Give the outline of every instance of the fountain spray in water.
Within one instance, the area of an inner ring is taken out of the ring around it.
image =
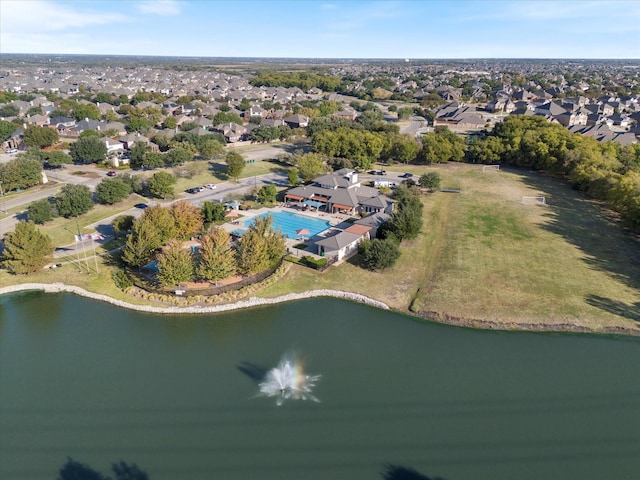
[[[277,405],[282,405],[284,401],[289,399],[296,400],[305,400],[320,401],[311,393],[321,375],[305,375],[303,368],[302,363],[291,354],[285,354],[276,367],[268,371],[264,379],[259,385],[261,394],[270,397],[277,397]]]

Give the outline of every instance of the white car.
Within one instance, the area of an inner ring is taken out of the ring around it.
[[[12,149],[8,149],[7,148],[6,153],[9,154],[17,153],[18,151],[18,150],[14,148]]]
[[[212,190],[216,189],[218,187],[214,184],[207,184],[203,186],[206,188]]]

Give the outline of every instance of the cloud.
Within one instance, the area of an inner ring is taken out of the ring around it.
[[[174,0],[144,0],[136,3],[136,8],[140,13],[160,15],[161,16],[172,16],[180,14],[182,10],[182,2]]]
[[[3,34],[9,32],[17,32],[37,34],[44,31],[59,31],[71,28],[80,28],[94,25],[108,24],[130,20],[127,16],[120,13],[113,13],[84,8],[71,8],[76,5],[42,0],[23,1],[9,0],[1,0],[0,5],[0,29]],[[85,4],[78,4],[79,7]]]

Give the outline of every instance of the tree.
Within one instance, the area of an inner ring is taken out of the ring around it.
[[[169,241],[161,253],[157,255],[158,265],[158,278],[163,285],[176,285],[193,279],[195,267],[194,257],[189,248],[183,248],[182,243],[175,239]]]
[[[20,154],[18,157],[4,164],[0,164],[0,182],[2,182],[3,189],[5,193],[13,190],[28,188],[41,183],[42,179],[42,165],[41,161],[35,158],[31,158],[25,154]]]
[[[217,227],[202,236],[198,263],[196,268],[196,272],[199,277],[209,281],[215,281],[230,277],[236,273],[237,266],[235,256],[231,244],[231,237],[223,228]]]
[[[262,271],[268,268],[269,264],[269,257],[265,238],[259,234],[256,230],[250,229],[241,237],[238,243],[236,254],[238,270],[241,274],[250,275]]]
[[[175,129],[177,126],[177,121],[176,117],[172,116],[169,116],[164,119],[163,124],[165,128],[170,129]]]
[[[20,113],[20,111],[18,107],[14,105],[10,104],[8,105],[3,105],[0,109],[0,117],[17,117]]]
[[[301,156],[297,164],[300,176],[304,182],[309,181],[323,173],[325,169],[324,163],[322,158],[319,154],[313,153],[308,153]]]
[[[299,175],[299,171],[297,167],[293,167],[289,169],[288,174],[288,181],[289,185],[294,186],[295,186],[299,185],[300,181]]]
[[[146,209],[140,219],[151,224],[159,236],[160,244],[164,244],[168,240],[177,236],[177,233],[175,219],[170,208],[164,207],[160,205],[156,205]]]
[[[202,214],[205,226],[217,221],[222,221],[225,217],[225,209],[223,204],[221,203],[209,201],[205,201],[202,207]]]
[[[89,188],[85,185],[67,184],[62,187],[60,193],[55,198],[55,205],[60,215],[66,218],[79,216],[89,211],[94,205],[92,198],[92,193]]]
[[[92,136],[80,138],[70,146],[70,154],[75,162],[84,163],[94,163],[102,161],[105,159],[107,152],[107,146],[98,137]]]
[[[419,197],[404,187],[400,187],[395,190],[395,195],[397,199],[396,209],[390,222],[390,228],[393,233],[400,241],[404,239],[412,239],[418,236],[423,224],[422,212],[423,205]]]
[[[436,190],[440,187],[441,181],[440,174],[437,172],[428,172],[420,176],[419,185],[424,188],[426,188],[432,191]]]
[[[203,219],[201,210],[189,202],[183,200],[172,204],[169,208],[174,221],[175,229],[174,237],[181,238],[186,238],[200,231],[203,225]]]
[[[30,125],[25,129],[23,141],[29,147],[36,147],[40,148],[52,145],[59,141],[59,136],[57,130],[43,126]]]
[[[274,203],[276,199],[277,191],[276,187],[272,183],[267,185],[263,185],[259,190],[257,194],[258,201],[261,203],[266,204]]]
[[[101,118],[101,113],[99,108],[95,104],[89,103],[87,104],[79,104],[74,108],[73,113],[74,118],[78,121],[85,120],[83,119],[100,120]]]
[[[163,199],[174,195],[174,186],[176,182],[176,178],[168,172],[161,171],[153,174],[153,175],[148,182],[149,191],[154,195]]]
[[[146,169],[153,169],[160,168],[164,167],[165,163],[165,158],[162,153],[158,152],[147,151],[144,154],[142,159],[141,166]]]
[[[132,267],[140,267],[148,263],[152,255],[163,243],[160,233],[153,222],[145,221],[144,216],[133,221],[133,231],[128,235],[121,259],[128,265]]]
[[[2,252],[2,264],[8,271],[14,274],[26,274],[35,272],[41,269],[49,262],[49,257],[54,250],[50,237],[40,232],[33,222],[29,221],[21,221],[16,224],[14,231],[6,233],[4,240],[4,249]]]
[[[150,147],[142,142],[136,142],[130,149],[130,162],[131,168],[142,168],[143,164],[144,155],[150,151]]]
[[[67,461],[60,470],[58,476],[57,480],[110,480],[106,477],[99,472],[86,465],[68,458]]]
[[[96,187],[96,197],[99,202],[105,204],[112,204],[117,203],[125,199],[131,192],[131,188],[129,184],[116,177],[117,178],[104,178]]]
[[[370,240],[365,240],[360,243],[359,248],[359,252],[362,256],[363,262],[366,267],[371,270],[382,270],[390,267],[394,265],[400,255],[399,247],[397,242],[394,238],[376,239]]]
[[[189,161],[193,160],[193,154],[188,150],[182,146],[173,146],[165,155],[166,163],[173,166],[177,165],[181,165]]]
[[[211,158],[216,155],[222,155],[225,151],[224,145],[219,142],[215,140],[205,140],[199,147],[199,152],[203,157],[207,158]]]
[[[257,235],[264,239],[269,261],[272,262],[281,258],[285,252],[285,237],[279,230],[275,231],[273,227],[273,217],[270,215],[255,216],[249,227],[248,231],[255,231]]]
[[[32,202],[27,208],[27,216],[29,220],[37,224],[42,224],[47,222],[53,219],[55,211],[49,199],[43,199]]]
[[[245,166],[245,161],[241,154],[234,152],[228,152],[225,158],[227,165],[227,175],[232,178],[237,182],[240,175]]]
[[[3,142],[11,137],[12,134],[17,130],[17,126],[13,123],[5,120],[0,120],[0,142]]]
[[[111,224],[117,237],[121,232],[127,232],[133,228],[133,224],[135,219],[135,217],[131,215],[120,215],[113,219]]]
[[[51,151],[43,151],[43,159],[49,167],[55,168],[60,166],[64,164],[68,164],[72,163],[72,157],[64,152],[59,150],[55,150]]]

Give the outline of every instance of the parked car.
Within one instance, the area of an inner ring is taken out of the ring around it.
[[[203,186],[207,189],[213,190],[217,188],[218,187],[214,184],[206,184]]]
[[[413,174],[411,173],[405,173],[401,175],[400,174],[400,178],[409,178],[413,177]]]
[[[204,187],[194,187],[186,190],[186,194],[187,193],[193,194],[198,193],[204,190]]]
[[[141,209],[145,209],[149,207],[149,205],[144,203],[139,203],[134,205],[135,207]]]
[[[11,154],[19,152],[18,151],[18,149],[13,148],[11,149],[7,149],[6,152],[7,154]]]
[[[115,177],[117,174],[117,172],[113,171],[108,171],[106,175],[110,177]]]

